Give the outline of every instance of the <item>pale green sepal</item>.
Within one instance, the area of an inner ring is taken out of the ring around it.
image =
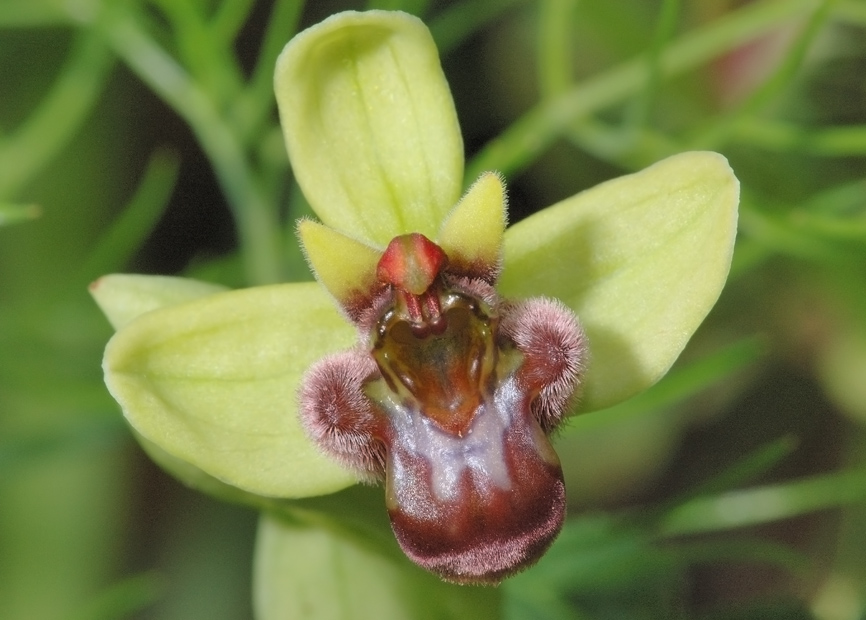
[[[138,316],[156,309],[189,301],[227,290],[224,286],[190,279],[176,277],[129,274],[110,274],[99,278],[88,287],[90,293],[115,330],[119,330]]]
[[[303,497],[333,492],[356,482],[354,477],[325,457],[306,437],[298,419],[297,394],[300,378],[309,365],[330,352],[351,347],[355,337],[353,329],[343,320],[322,288],[317,283],[296,283],[253,288],[216,294],[194,302],[168,307],[143,315],[113,336],[106,349],[104,363],[106,385],[136,431],[171,455],[228,484],[255,494],[273,497]]]
[[[665,374],[716,301],[728,275],[736,232],[739,183],[723,156],[708,152],[690,152],[671,157],[637,173],[609,181],[542,211],[508,229],[505,236],[505,267],[500,288],[506,296],[547,295],[561,299],[577,313],[589,339],[589,362],[579,411],[589,411],[614,405],[649,387]]]
[[[253,603],[256,620],[282,620],[300,618],[307,620],[391,620],[449,618],[471,618],[481,620],[500,619],[499,590],[492,588],[476,588],[447,584],[412,564],[403,556],[378,547],[374,541],[354,536],[340,526],[297,519],[282,520],[264,513],[260,522],[255,551],[253,585]]]
[[[315,212],[326,225],[382,247],[397,235],[418,231],[433,239],[445,214],[455,205],[462,187],[463,157],[462,139],[451,95],[439,62],[438,52],[429,31],[419,19],[398,11],[342,12],[302,32],[289,42],[276,63],[275,90],[284,135],[295,176]]]
[[[187,486],[194,489],[225,501],[253,506],[259,508],[266,508],[272,505],[275,500],[248,492],[225,483],[211,476],[200,469],[168,453],[155,443],[148,440],[133,429],[133,434],[136,440],[147,455],[160,467]]]
[[[298,234],[310,265],[318,281],[344,306],[360,298],[368,298],[377,283],[376,272],[382,252],[330,228],[309,220],[301,220],[298,224]]]
[[[497,269],[501,260],[503,236],[507,220],[507,204],[503,179],[495,172],[486,172],[479,177],[448,216],[442,226],[437,241],[452,262],[456,259],[461,263],[483,267],[481,270],[493,271]]]

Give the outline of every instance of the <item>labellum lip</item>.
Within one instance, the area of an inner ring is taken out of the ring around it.
[[[392,443],[388,455],[387,495],[392,526],[404,552],[415,562],[449,581],[468,584],[493,584],[536,561],[546,550],[560,531],[565,513],[565,490],[558,459],[529,411],[529,401],[512,378],[504,382],[493,398],[482,403],[471,434],[463,438],[447,437],[436,428],[422,423],[410,425],[416,436],[410,441]],[[398,439],[407,425],[395,424]]]
[[[394,238],[380,259],[375,273],[387,295],[369,307],[378,317],[358,324],[370,333],[366,352],[359,349],[323,360],[307,373],[301,395],[302,420],[319,446],[365,477],[385,477],[386,502],[395,536],[409,558],[446,580],[465,584],[494,584],[535,562],[550,545],[562,527],[565,511],[565,489],[558,459],[546,435],[560,423],[577,381],[584,352],[582,333],[571,311],[549,300],[537,299],[501,304],[490,282],[460,272],[440,247],[418,233]]]
[[[436,505],[436,509],[416,514],[409,512],[405,503],[389,511],[392,527],[404,553],[414,562],[450,582],[471,585],[496,585],[505,578],[533,564],[546,552],[561,529],[565,514],[565,489],[560,468],[549,467],[546,471],[539,468],[532,477],[531,483],[517,491],[496,489],[481,494],[468,475],[462,478],[457,500],[447,505],[437,504],[426,492],[430,485],[422,485],[417,496],[413,498],[419,507]],[[519,502],[513,501],[519,492]]]

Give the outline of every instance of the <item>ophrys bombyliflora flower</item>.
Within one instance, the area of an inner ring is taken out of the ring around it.
[[[373,348],[383,305],[377,305],[378,264],[391,240],[416,233],[435,240],[448,260],[434,276],[444,283],[435,298],[468,325],[468,337],[445,337],[449,372],[467,376],[453,350],[494,347],[496,362],[484,356],[478,375],[496,379],[482,400],[496,396],[519,357],[518,328],[503,332],[513,316],[498,296],[518,301],[540,296],[557,298],[579,317],[592,351],[582,382],[581,411],[603,408],[638,393],[664,374],[714,303],[727,276],[736,228],[737,182],[723,158],[712,153],[689,153],[669,158],[644,171],[608,182],[564,201],[504,230],[502,184],[491,174],[456,208],[463,185],[463,153],[456,116],[429,32],[418,20],[398,12],[342,13],[304,32],[288,45],[275,81],[283,126],[295,175],[324,226],[307,221],[300,229],[313,268],[331,295],[315,284],[288,284],[226,292],[181,280],[122,276],[103,279],[93,292],[119,331],[105,350],[106,383],[140,436],[175,462],[207,475],[210,485],[231,485],[253,496],[296,498],[332,492],[358,481],[357,469],[326,455],[305,435],[295,400],[304,373],[326,356],[356,347],[359,332],[334,309],[333,297],[355,324],[366,326],[360,340]],[[387,324],[385,350],[406,354],[414,348],[400,345],[399,328]],[[489,285],[494,279],[472,265],[503,266],[495,293]],[[422,269],[391,290],[411,290],[416,275],[423,281],[431,275]],[[389,396],[372,388],[363,396],[374,403],[389,402]],[[424,398],[449,396],[434,384]],[[418,400],[410,389],[394,384],[397,393]],[[395,375],[411,383],[412,369]],[[489,322],[499,336],[485,336]],[[480,298],[480,312],[467,309]]]

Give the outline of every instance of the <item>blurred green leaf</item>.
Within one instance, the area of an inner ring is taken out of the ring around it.
[[[73,620],[122,620],[152,605],[162,597],[167,585],[163,576],[155,573],[144,573],[129,578],[112,585],[100,593],[81,610],[72,616]]]
[[[519,171],[534,161],[560,136],[585,117],[624,100],[640,91],[648,78],[651,68],[640,58],[596,74],[553,99],[543,101],[527,112],[506,130],[494,138],[469,162],[465,174],[468,179],[473,179],[486,170],[498,170],[507,175]],[[767,32],[775,31],[780,25],[809,15],[817,4],[816,0],[765,0],[751,3],[678,38],[665,47],[660,56],[661,77],[668,78],[683,73],[735,49]]]
[[[492,588],[450,585],[412,565],[404,558],[395,558],[363,540],[321,523],[317,525],[301,519],[281,519],[265,515],[260,524],[254,571],[254,606],[258,620],[286,620],[292,618],[315,620],[366,620],[372,614],[383,620],[419,620],[476,618],[483,620],[498,618],[498,591]]]
[[[569,435],[599,425],[607,424],[613,421],[674,405],[725,379],[732,374],[757,361],[766,353],[766,342],[757,338],[747,338],[723,348],[704,358],[677,366],[656,384],[640,394],[619,404],[609,408],[574,417],[569,422],[563,433]]]
[[[836,0],[823,0],[817,4],[787,51],[778,67],[755,88],[744,101],[731,111],[714,117],[710,125],[693,138],[692,144],[709,145],[718,145],[727,139],[740,121],[756,114],[777,98],[784,89],[789,88],[796,74],[800,71],[806,55],[830,16],[830,9]]]
[[[94,107],[105,86],[113,66],[113,58],[99,36],[85,30],[78,34],[67,60],[59,72],[54,84],[27,119],[8,136],[4,136],[0,142],[0,197],[12,196],[18,193],[73,137]]]
[[[70,288],[82,287],[97,277],[123,268],[127,262],[140,247],[150,233],[167,206],[176,182],[180,164],[177,154],[166,150],[158,150],[152,156],[136,191],[122,213],[107,231],[103,233],[95,247],[79,268],[79,275],[69,283]]]
[[[0,7],[0,28],[17,28],[55,26],[65,24],[70,17],[69,6],[61,0],[43,0],[39,1],[27,0],[5,0]],[[86,13],[90,5],[97,0],[90,0],[79,3],[80,7]]]
[[[42,213],[41,209],[38,205],[26,204],[0,203],[0,226],[9,225],[38,218]]]
[[[798,443],[795,437],[785,436],[767,444],[748,454],[709,480],[697,485],[688,491],[688,495],[693,497],[709,495],[729,490],[768,472],[796,449]],[[684,498],[679,498],[676,502],[681,503]]]
[[[677,618],[678,589],[682,586],[681,568],[674,550],[654,543],[647,532],[608,516],[586,516],[567,521],[562,533],[548,552],[533,569],[517,575],[503,584],[505,615],[509,620],[528,618],[543,620],[611,618],[616,617],[635,619]]]
[[[693,499],[673,509],[665,516],[660,525],[661,532],[667,536],[691,534],[702,532],[721,531],[790,518],[819,510],[843,506],[866,501],[866,470],[849,470],[788,482]]]
[[[445,55],[457,47],[473,34],[508,10],[528,0],[458,0],[445,8],[429,22],[431,32],[441,55]]]
[[[104,449],[115,446],[128,436],[126,430],[119,420],[88,420],[54,431],[36,435],[18,436],[8,434],[0,439],[0,476],[6,476],[28,464],[33,464],[44,458],[66,451]]]

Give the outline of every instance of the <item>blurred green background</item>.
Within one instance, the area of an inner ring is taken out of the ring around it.
[[[463,128],[469,171],[497,168],[509,179],[512,222],[587,187],[687,149],[711,149],[726,154],[742,183],[741,227],[731,277],[719,303],[668,377],[644,395],[613,409],[577,418],[557,441],[569,488],[572,518],[558,543],[538,566],[504,584],[491,618],[810,618],[836,620],[866,618],[866,108],[866,0],[383,0],[370,2],[218,0],[3,0],[0,11],[0,619],[251,619],[251,570],[257,513],[187,489],[158,469],[139,449],[103,385],[99,360],[112,330],[87,295],[88,282],[113,271],[182,274],[235,286],[310,278],[294,239],[293,220],[309,211],[289,171],[270,88],[274,57],[293,33],[341,9],[398,8],[424,17],[437,40]],[[338,617],[374,617],[357,608]]]

